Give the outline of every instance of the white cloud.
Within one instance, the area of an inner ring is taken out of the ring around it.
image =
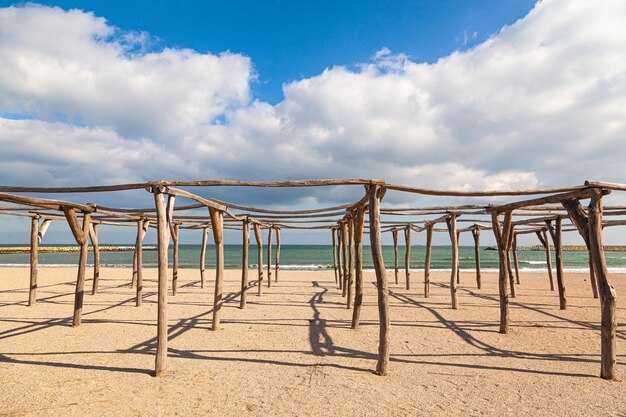
[[[81,180],[106,183],[168,177],[195,178],[241,178],[370,177],[426,187],[474,189],[515,188],[572,184],[591,178],[626,182],[626,122],[623,116],[626,103],[626,2],[620,1],[549,0],[539,3],[530,14],[471,50],[456,52],[432,64],[414,62],[410,57],[381,48],[370,61],[354,68],[332,67],[318,75],[284,85],[284,100],[274,106],[261,101],[249,102],[254,73],[249,57],[230,53],[212,54],[174,48],[150,52],[148,34],[122,33],[91,13],[36,6],[0,9],[0,112],[28,114],[41,121],[0,121],[2,182],[75,182],[73,171],[85,172]],[[107,156],[88,165],[82,162],[91,150]],[[68,116],[66,123],[58,122],[59,113]],[[45,152],[37,149],[45,136]],[[30,167],[17,172],[7,167]]]

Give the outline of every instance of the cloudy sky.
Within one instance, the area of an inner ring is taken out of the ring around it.
[[[587,179],[626,182],[626,1],[550,0],[535,2],[511,1],[452,1],[344,2],[340,7],[328,1],[305,7],[274,1],[200,5],[188,1],[166,2],[147,11],[145,1],[115,6],[104,2],[56,2],[49,5],[0,3],[0,50],[0,183],[14,185],[79,185],[130,182],[158,179],[273,179],[367,177],[432,188],[471,189],[531,188],[578,184]],[[332,204],[346,198],[336,192],[244,193],[238,191],[218,194],[235,202],[267,203],[269,198],[298,205]],[[392,195],[389,204],[414,203],[415,198]],[[140,203],[130,196],[120,196],[118,202]]]

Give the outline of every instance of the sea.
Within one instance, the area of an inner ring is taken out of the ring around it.
[[[280,255],[280,268],[284,270],[333,270],[332,245],[282,245]],[[39,252],[39,267],[64,267],[77,265],[79,252]],[[547,270],[545,252],[541,251],[518,251],[519,270]],[[199,268],[201,245],[193,244],[179,245],[179,268]],[[451,271],[451,246],[432,246],[431,271]],[[100,252],[100,262],[102,267],[132,267],[133,251],[127,252]],[[588,260],[586,252],[563,251],[564,269],[567,271],[588,271]],[[242,245],[233,244],[224,246],[225,269],[241,269]],[[610,272],[626,272],[626,252],[604,252]],[[474,246],[460,246],[459,251],[460,267],[462,271],[475,271]],[[498,258],[497,251],[481,247],[481,271],[498,271]],[[0,254],[0,267],[29,266],[29,253],[19,254]],[[410,270],[424,270],[425,246],[416,245],[411,247]],[[143,254],[143,265],[148,268],[157,266],[157,251],[147,249]],[[387,269],[393,269],[394,261],[393,246],[383,246],[383,255]],[[369,246],[363,246],[363,269],[372,271],[373,265]],[[215,247],[208,244],[205,263],[207,268],[215,267]],[[251,243],[249,251],[249,268],[257,267],[257,247]],[[404,269],[405,246],[399,246],[399,268]],[[267,263],[267,247],[263,246],[263,265]],[[88,264],[93,265],[93,254],[89,253]],[[169,256],[171,266],[172,249],[170,245]],[[553,251],[552,260],[554,268],[555,255]],[[272,253],[276,253],[275,245]]]

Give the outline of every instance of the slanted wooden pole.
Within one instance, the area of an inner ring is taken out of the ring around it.
[[[93,251],[94,264],[93,265],[93,275],[92,288],[91,295],[95,295],[97,292],[99,284],[100,270],[100,254],[99,250],[98,229],[98,223],[92,223],[90,227],[89,234],[92,243]]]
[[[604,254],[602,239],[602,194],[598,189],[598,193],[592,197],[588,209],[588,232],[591,254],[598,280],[601,309],[601,378],[612,380],[617,379],[616,364],[616,330],[617,326],[616,317],[616,290],[610,285],[608,277],[608,270]]]
[[[432,246],[432,240],[434,224],[428,224],[426,230],[427,234],[426,241],[426,252],[425,256],[424,279],[424,292],[425,298],[429,298],[430,273],[430,269]]]
[[[505,252],[507,263],[507,270],[509,281],[511,298],[516,298],[516,288],[511,259],[510,252],[512,245],[514,233],[514,226],[512,223],[510,232],[508,235],[508,239],[504,246],[508,249]]]
[[[398,230],[393,228],[392,233],[394,249],[394,266],[395,284],[399,284],[399,267],[398,246]]]
[[[38,235],[39,231],[39,216],[33,216],[31,219],[30,253],[30,276],[29,297],[28,306],[34,306],[36,303],[36,299],[38,275],[38,255],[39,239]]]
[[[452,256],[451,277],[450,282],[451,300],[451,304],[453,309],[458,309],[459,304],[457,297],[457,279],[459,258],[458,251],[458,245],[456,225],[456,215],[452,214],[446,220],[447,225],[451,241],[452,251]]]
[[[410,290],[410,267],[411,245],[411,229],[409,225],[407,225],[404,230],[405,242],[406,247],[405,254],[405,286],[406,290]]]
[[[240,308],[244,309],[246,305],[247,299],[248,282],[249,256],[250,226],[250,222],[247,216],[242,222],[243,232],[243,240],[242,244],[243,248],[242,257],[242,270],[241,291]]]
[[[275,264],[274,262],[275,267],[274,274],[274,278],[275,282],[278,282],[278,278],[280,266],[280,259],[281,243],[280,228],[276,226],[273,228],[275,229],[276,239],[276,245]]]
[[[171,233],[172,240],[173,246],[173,262],[172,291],[172,295],[176,296],[177,292],[177,284],[179,272],[179,224],[174,224]]]
[[[472,229],[472,235],[475,243],[474,248],[475,255],[476,275],[476,279],[477,289],[481,289],[481,276],[480,253],[480,228],[476,227],[476,228]]]
[[[495,210],[492,214],[492,226],[498,250],[499,260],[499,277],[498,281],[499,285],[500,315],[500,322],[499,333],[507,334],[509,329],[509,294],[507,286],[508,269],[506,253],[509,233],[511,232],[512,211],[505,211],[503,227],[500,226],[499,215]]]
[[[336,234],[337,230],[333,227],[331,231],[332,233],[332,248],[333,262],[333,266],[335,278],[335,282],[337,285],[339,281],[338,270],[337,260],[336,243]]]
[[[518,261],[517,246],[517,234],[514,234],[512,245],[512,251],[515,270],[516,284],[520,284],[520,278]]]
[[[222,212],[211,207],[209,209],[213,234],[216,251],[216,272],[213,313],[212,328],[213,332],[219,330],[221,310],[223,302],[223,288],[224,262],[223,229],[223,214]]]
[[[267,284],[268,288],[271,287],[272,277],[272,232],[273,228],[269,226],[268,231],[268,238],[267,259]]]
[[[137,256],[136,249],[133,249],[133,258],[132,275],[130,288],[135,288],[137,279]]]
[[[362,206],[357,209],[353,220],[353,227],[355,251],[355,297],[351,329],[358,329],[360,322],[360,313],[363,297],[363,282],[362,259],[362,240],[364,224],[365,207]]]
[[[142,219],[137,222],[137,228],[138,226],[135,248],[137,264],[137,275],[136,298],[136,306],[138,307],[142,305],[143,291],[143,240],[150,224],[149,220]]]
[[[556,258],[557,284],[559,295],[560,309],[564,311],[567,307],[567,301],[563,275],[563,259],[561,238],[562,222],[560,217],[555,220],[555,227],[553,227],[551,221],[546,221],[546,224],[550,233],[555,248]]]
[[[205,284],[205,280],[206,258],[206,251],[208,236],[208,227],[202,227],[202,242],[200,256],[200,278],[201,288],[204,288]]]
[[[347,297],[347,284],[349,276],[348,253],[348,245],[347,226],[345,221],[340,223],[341,235],[342,257],[343,274],[342,293],[342,297]]]
[[[157,326],[157,340],[155,362],[155,376],[161,376],[165,374],[166,370],[168,336],[167,325],[167,295],[168,249],[170,233],[169,234],[168,218],[163,193],[159,187],[153,187],[157,219],[158,266],[158,303]]]
[[[262,240],[262,236],[260,226],[258,223],[253,223],[254,232],[257,248],[258,260],[257,258],[258,282],[258,296],[262,296],[263,271],[263,267]]]
[[[83,220],[82,231],[76,217],[74,208],[63,207],[64,213],[76,241],[80,246],[80,252],[74,303],[73,327],[77,327],[81,324],[84,293],[85,272],[88,252],[88,237],[91,215],[90,213],[83,213]]]
[[[542,232],[536,232],[536,234],[539,239],[541,243],[544,247],[546,252],[546,259],[547,269],[549,278],[550,288],[553,292],[555,288],[554,285],[553,271],[552,269],[551,252],[550,247],[547,235],[547,231],[543,228]]]
[[[374,267],[376,273],[378,301],[379,323],[379,336],[378,359],[376,370],[377,375],[387,375],[389,366],[390,324],[388,294],[389,293],[386,273],[382,251],[381,233],[380,224],[380,202],[384,195],[385,189],[375,183],[368,187],[369,199],[369,214],[370,242]]]
[[[348,278],[346,282],[347,291],[346,304],[346,308],[350,309],[352,301],[352,295],[354,276],[354,231],[353,218],[349,217],[347,222],[348,234]]]

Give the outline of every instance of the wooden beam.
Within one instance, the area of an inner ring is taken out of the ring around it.
[[[555,287],[554,286],[554,282],[552,266],[551,255],[550,247],[547,235],[547,231],[545,228],[540,232],[536,232],[536,234],[544,248],[546,252],[546,263],[548,272],[550,287],[551,291],[554,291]]]
[[[167,291],[168,251],[169,240],[170,236],[166,208],[163,194],[158,186],[153,188],[157,218],[158,265],[158,303],[157,326],[157,340],[155,362],[155,376],[161,376],[165,374],[167,367],[167,346],[168,342],[167,319]]]
[[[452,215],[447,217],[446,221],[451,242],[452,250],[452,256],[451,277],[450,281],[451,301],[452,309],[458,309],[459,303],[458,304],[457,293],[458,290],[457,285],[457,277],[459,260],[458,249],[458,237],[456,229],[456,215]]]
[[[36,298],[38,282],[38,261],[39,231],[39,217],[34,215],[31,219],[30,251],[30,278],[29,295],[28,306],[36,306]]]
[[[204,288],[205,284],[205,280],[206,258],[206,251],[208,236],[208,227],[202,227],[202,240],[199,265],[200,269],[200,278],[201,288]]]
[[[475,256],[476,274],[476,281],[477,289],[481,289],[481,274],[480,251],[480,228],[472,228],[472,234],[474,241],[474,252]]]
[[[242,223],[243,230],[242,239],[243,240],[242,245],[243,249],[242,254],[242,272],[241,289],[240,308],[243,309],[245,308],[247,301],[248,279],[249,259],[248,261],[249,255],[250,227],[250,220],[246,217]]]
[[[410,290],[410,267],[411,245],[411,228],[407,226],[404,230],[405,242],[405,286],[406,290]]]
[[[557,282],[557,286],[559,294],[560,309],[564,311],[567,307],[567,301],[565,288],[563,274],[563,260],[561,234],[562,236],[561,230],[562,226],[560,217],[556,221],[556,228],[553,227],[551,222],[547,220],[546,224],[552,238],[555,249],[556,257]]]
[[[353,226],[355,253],[355,297],[351,329],[358,329],[360,322],[360,314],[363,298],[363,283],[362,250],[362,241],[364,226],[365,207],[361,207],[355,210],[355,216],[352,218]]]
[[[262,266],[263,262],[262,245],[263,245],[262,240],[262,236],[260,226],[258,223],[253,223],[254,232],[257,248],[257,252],[258,258],[257,256],[258,284],[258,296],[262,296],[263,270]]]
[[[81,324],[84,293],[85,272],[88,252],[88,241],[87,237],[89,232],[91,213],[83,213],[83,221],[82,230],[80,235],[81,239],[79,243],[81,247],[80,250],[79,261],[75,294],[74,304],[73,327],[77,327]]]
[[[93,250],[93,256],[94,260],[93,269],[93,275],[91,295],[95,295],[97,292],[99,284],[100,270],[100,255],[98,235],[98,224],[92,222],[90,226],[89,232],[89,236],[92,244]]]
[[[352,299],[352,295],[354,275],[354,236],[353,234],[354,230],[353,219],[350,215],[347,220],[348,246],[348,277],[346,281],[346,308],[349,309],[351,308]]]
[[[268,288],[271,287],[272,277],[272,234],[273,228],[269,226],[268,230],[267,257],[267,284]]]
[[[390,326],[388,294],[389,293],[386,273],[382,251],[382,247],[380,227],[380,202],[384,195],[385,189],[377,185],[372,185],[368,187],[369,199],[369,216],[370,242],[374,267],[376,275],[378,300],[379,324],[379,336],[378,359],[376,370],[377,375],[387,375],[389,366]]]
[[[434,224],[433,226],[432,224],[427,226],[426,230],[427,234],[426,239],[426,252],[425,256],[424,279],[424,292],[425,298],[429,298],[430,273],[430,268],[432,248],[432,240]]]
[[[601,308],[601,378],[606,379],[613,380],[617,379],[616,364],[616,331],[617,327],[616,316],[616,291],[610,284],[608,276],[608,270],[605,259],[602,238],[602,194],[598,193],[591,198],[588,208],[589,217],[588,220],[590,251],[597,275],[598,279]]]
[[[274,276],[275,282],[278,282],[279,271],[280,267],[280,260],[281,242],[281,238],[280,227],[275,227],[276,241],[276,245],[275,264],[274,262],[275,267]]]
[[[394,228],[392,231],[393,242],[394,250],[394,266],[395,284],[399,284],[399,272],[398,251],[398,230]]]
[[[338,284],[338,274],[337,263],[336,242],[336,235],[337,231],[335,228],[331,229],[332,241],[332,245],[333,265],[335,279],[335,283]]]
[[[220,322],[221,310],[223,302],[223,288],[224,262],[223,227],[223,214],[222,212],[211,207],[209,209],[213,234],[216,250],[216,272],[214,298],[212,328],[213,332],[219,330]]]
[[[177,293],[177,284],[179,272],[179,224],[173,224],[170,228],[173,246],[173,264],[172,287],[172,294],[174,297]]]

